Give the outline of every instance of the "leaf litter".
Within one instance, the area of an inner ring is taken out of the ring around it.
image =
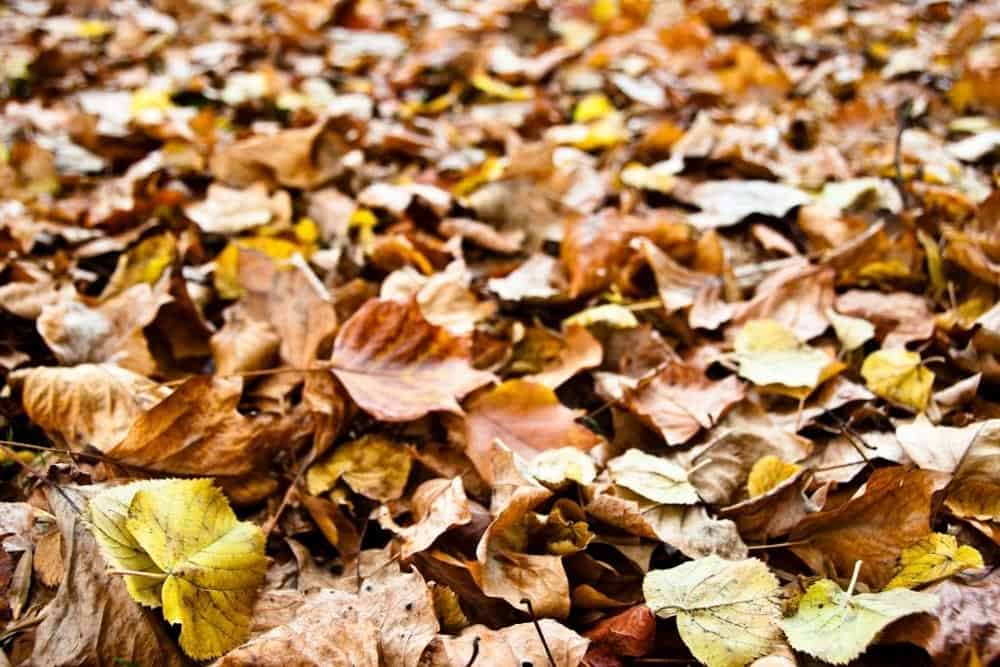
[[[1000,553],[1000,162],[1000,10],[989,3],[783,3],[770,0],[367,1],[84,3],[14,0],[0,9],[0,608],[3,658],[12,665],[335,665],[619,667],[690,660],[710,665],[883,664],[986,665],[1000,660],[997,566]]]

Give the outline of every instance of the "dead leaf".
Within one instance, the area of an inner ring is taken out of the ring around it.
[[[400,555],[406,560],[416,553],[429,548],[437,538],[452,527],[469,523],[473,519],[460,477],[450,479],[431,479],[422,484],[413,492],[412,511],[414,521],[410,526],[399,527],[388,515],[384,507],[378,518],[383,527],[394,532],[399,536],[401,543]]]
[[[495,480],[495,472],[491,454],[494,439],[498,439],[519,455],[529,460],[538,453],[548,449],[570,446],[581,449],[587,449],[599,443],[598,437],[585,427],[575,422],[580,413],[563,406],[554,392],[543,385],[523,380],[508,380],[495,388],[472,398],[467,404],[468,413],[465,424],[467,453],[481,475],[488,480]]]
[[[939,473],[917,470],[909,471],[898,467],[875,470],[861,494],[834,509],[813,514],[805,518],[790,535],[790,541],[803,543],[789,547],[795,554],[804,560],[815,573],[829,577],[849,578],[857,560],[864,563],[860,579],[873,588],[880,589],[891,579],[895,571],[896,557],[905,547],[930,533],[931,496],[946,485],[947,479]]]
[[[456,399],[493,380],[492,374],[473,369],[469,363],[469,350],[464,341],[429,323],[424,319],[415,303],[405,305],[390,301],[370,300],[343,325],[337,335],[333,349],[332,370],[354,400],[365,410],[386,421],[406,421],[418,418],[434,410],[460,413],[461,409]]]
[[[187,205],[184,210],[185,214],[207,233],[230,235],[236,234],[269,224],[279,227],[289,224],[291,217],[291,201],[287,192],[280,190],[270,196],[264,183],[257,183],[245,189],[229,188],[216,183],[209,186],[205,200]]]
[[[690,223],[699,228],[708,229],[733,225],[754,214],[779,218],[783,217],[792,209],[812,202],[812,198],[797,188],[765,181],[732,181],[708,181],[697,186],[686,196],[690,202],[703,210],[699,213],[689,216]]]
[[[703,429],[711,428],[728,408],[743,399],[744,393],[743,385],[735,375],[720,381],[710,381],[701,370],[680,362],[670,362],[649,380],[640,384],[639,389],[626,391],[625,404],[649,425],[659,430],[669,445],[678,445],[686,442]]]

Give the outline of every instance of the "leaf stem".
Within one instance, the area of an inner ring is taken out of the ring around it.
[[[125,569],[109,569],[105,572],[112,575],[133,576],[162,580],[165,580],[169,575],[162,573],[149,572]]]
[[[857,583],[863,561],[859,560],[855,563],[852,576],[848,588],[846,592],[846,596],[841,604],[842,607],[846,605],[854,590]]]
[[[531,600],[528,598],[523,598],[521,601],[527,608],[538,635],[540,639],[551,667],[556,667],[556,663],[543,633],[539,622],[535,614]]]
[[[478,656],[480,648],[480,644],[481,638],[478,636],[476,636],[473,641],[473,650],[469,660],[464,667],[472,667],[476,660]]]

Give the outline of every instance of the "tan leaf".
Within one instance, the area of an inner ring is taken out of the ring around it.
[[[488,480],[495,479],[491,451],[493,440],[498,439],[515,452],[529,460],[540,451],[568,446],[587,449],[599,443],[599,438],[585,427],[574,421],[581,413],[564,407],[554,392],[545,386],[524,380],[509,380],[487,392],[476,396],[467,403],[468,416],[465,421],[467,454],[483,477]]]
[[[933,333],[934,325],[933,315],[924,298],[905,292],[884,293],[875,291],[851,290],[837,297],[836,302],[836,311],[842,315],[865,319],[875,325],[877,338],[881,340],[883,347],[891,348],[905,345],[910,342],[926,340]]]
[[[744,393],[743,385],[737,377],[730,376],[720,381],[711,381],[698,368],[679,362],[673,362],[668,364],[648,382],[641,384],[637,390],[626,392],[626,405],[652,427],[657,428],[670,445],[684,444],[703,428],[711,428],[727,408],[743,399]]]
[[[449,480],[440,478],[426,481],[414,491],[412,499],[412,512],[414,521],[410,526],[400,527],[391,520],[385,507],[380,510],[379,519],[385,529],[391,530],[399,536],[401,543],[400,553],[402,558],[407,559],[414,554],[430,547],[437,538],[452,527],[469,523],[473,519],[460,477]]]
[[[257,320],[249,317],[244,308],[238,305],[227,310],[225,314],[225,324],[212,337],[210,342],[217,374],[226,375],[259,370],[271,367],[276,359],[281,339],[269,322]]]
[[[816,573],[828,577],[849,578],[857,561],[864,562],[860,579],[871,587],[881,589],[892,577],[896,568],[896,559],[903,548],[930,533],[931,495],[946,485],[947,479],[939,473],[895,467],[876,470],[869,479],[862,494],[831,510],[808,515],[790,534],[790,542],[804,542],[789,548]]]
[[[410,421],[435,410],[462,413],[456,399],[493,380],[493,374],[471,368],[467,343],[443,329],[430,324],[424,319],[415,303],[405,305],[390,301],[370,300],[342,326],[335,340],[332,360],[333,372],[362,409],[385,421]]]
[[[789,466],[792,474],[761,493],[739,503],[722,508],[719,512],[719,516],[735,522],[742,537],[757,542],[764,542],[772,538],[789,533],[795,527],[812,511],[817,510],[805,494],[812,477],[804,470],[790,464],[781,464]],[[772,457],[768,456],[760,460],[764,461]]]
[[[922,469],[953,473],[963,460],[969,448],[985,428],[985,423],[974,423],[960,428],[935,425],[922,414],[911,422],[897,425],[896,437],[908,457]]]
[[[548,362],[539,372],[526,376],[522,379],[543,385],[554,390],[581,371],[599,366],[603,356],[603,351],[600,343],[581,325],[569,325],[562,337],[562,345],[557,357]]]
[[[41,367],[14,372],[11,377],[12,384],[21,387],[23,404],[28,417],[55,439],[76,451],[92,446],[105,452],[123,440],[138,417],[145,411],[169,395],[171,390],[126,369],[110,364],[82,364],[71,368]]]
[[[991,420],[971,425],[967,428],[976,427],[972,443],[956,471],[945,501],[946,506],[957,516],[982,520],[1000,520],[1000,420]]]
[[[765,181],[750,181],[731,180],[727,181],[708,181],[697,186],[687,195],[690,201],[703,210],[699,213],[690,215],[689,219],[696,227],[704,229],[734,225],[750,215],[757,214],[780,218],[784,216],[792,209],[812,202],[812,197],[797,188]]]
[[[279,226],[288,224],[291,218],[291,201],[287,192],[280,190],[269,196],[267,186],[262,183],[256,183],[245,189],[229,188],[217,183],[209,186],[204,200],[187,205],[184,209],[185,214],[207,233],[226,235],[232,235],[271,223]]]
[[[431,647],[429,663],[431,667],[466,667],[471,659],[478,638],[479,651],[475,662],[494,667],[522,667],[527,664],[536,665],[549,665],[549,659],[533,623],[521,623],[494,630],[481,625],[467,627],[457,636],[440,635]],[[557,667],[576,667],[582,663],[589,641],[553,619],[540,619],[539,626]]]
[[[808,341],[824,332],[830,326],[824,312],[833,305],[834,297],[833,285],[835,273],[831,268],[810,264],[806,259],[801,259],[771,274],[757,286],[753,299],[736,307],[732,320],[732,327],[736,329],[752,320],[769,319],[777,321],[792,331],[799,340]]]

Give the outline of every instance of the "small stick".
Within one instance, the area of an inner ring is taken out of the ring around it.
[[[797,541],[792,541],[768,544],[756,545],[751,545],[747,547],[748,551],[757,550],[763,550],[775,548],[780,548],[799,545],[808,543],[810,540],[801,540]]]
[[[38,472],[31,466],[18,458],[16,454],[6,443],[8,441],[0,441],[0,449],[25,470],[29,475],[54,488],[78,515],[82,515],[82,511],[63,489],[57,484],[46,478],[43,474]],[[55,452],[61,450],[51,450]]]
[[[556,667],[556,663],[551,652],[541,628],[540,624],[533,610],[533,606],[531,600],[528,598],[523,598],[520,602],[526,606],[531,617],[532,622],[540,639],[551,667]]]
[[[265,369],[253,371],[245,371],[220,375],[214,375],[209,377],[223,378],[236,377],[246,378],[288,373],[301,373],[321,371],[326,371],[330,370],[330,366],[319,366],[315,367],[294,368],[290,367],[284,368]],[[176,386],[196,377],[209,376],[201,374],[194,374],[178,379],[160,383],[161,386]]]
[[[473,641],[473,651],[468,662],[466,663],[466,667],[472,667],[478,657],[481,638],[478,636],[476,636]]]
[[[904,209],[910,208],[910,200],[909,195],[904,186],[902,167],[902,141],[903,135],[908,128],[911,121],[914,108],[914,104],[912,99],[908,99],[898,106],[896,113],[897,129],[894,151],[895,183],[897,190],[899,191]]]
[[[857,583],[863,560],[858,560],[855,564],[851,580],[850,581],[849,586],[846,592],[846,596],[841,605],[841,607],[846,605],[854,590]]]

